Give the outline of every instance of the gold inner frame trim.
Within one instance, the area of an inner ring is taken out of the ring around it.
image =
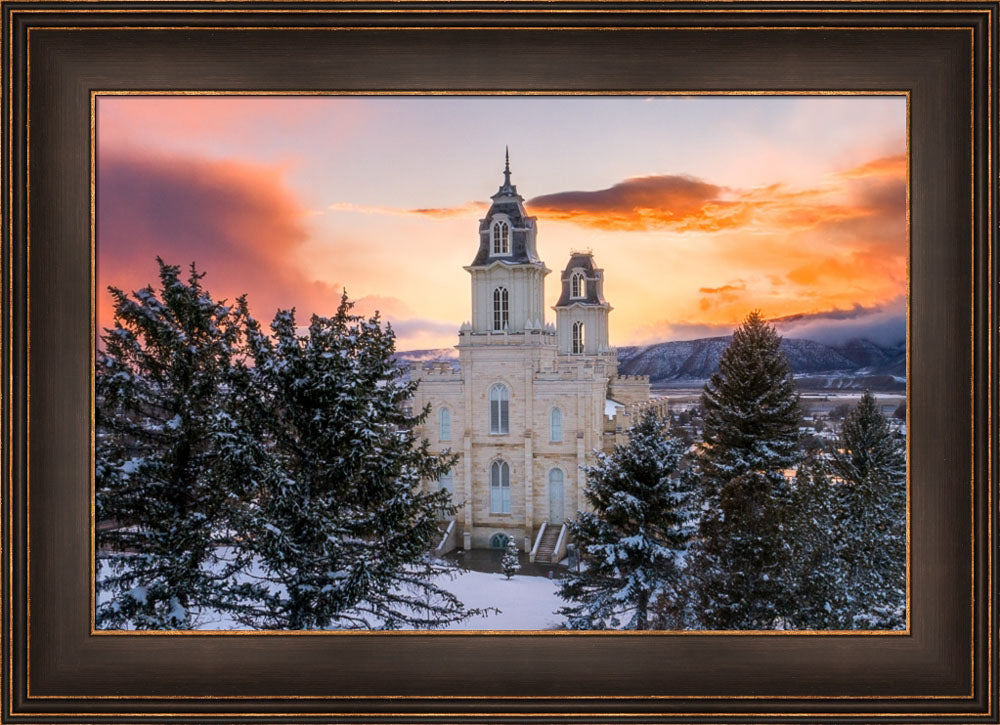
[[[350,97],[406,96],[417,98],[427,96],[556,96],[562,97],[673,96],[902,96],[906,98],[906,152],[907,158],[905,219],[907,243],[906,362],[908,380],[910,357],[909,296],[910,228],[910,91],[819,90],[815,91],[786,90],[680,91],[505,91],[305,91],[173,91],[90,90],[91,147],[90,152],[90,196],[91,322],[91,356],[96,348],[96,277],[93,269],[96,263],[96,104],[100,96],[211,96],[280,97],[303,96]],[[91,426],[90,517],[91,541],[90,634],[98,636],[455,636],[504,635],[561,636],[828,636],[906,636],[910,635],[910,579],[911,571],[909,434],[906,442],[907,464],[906,487],[906,627],[901,630],[649,630],[643,631],[577,630],[391,630],[124,630],[96,628],[96,563],[95,479],[94,378],[91,374]]]

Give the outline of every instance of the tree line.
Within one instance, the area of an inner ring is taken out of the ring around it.
[[[217,626],[258,629],[435,628],[478,614],[441,586],[457,569],[429,555],[440,536],[438,521],[456,511],[446,491],[426,492],[420,482],[438,479],[456,463],[453,454],[434,455],[413,431],[429,413],[408,407],[416,386],[393,357],[396,342],[390,325],[355,314],[345,293],[335,314],[298,325],[293,310],[278,310],[267,329],[251,316],[245,295],[228,304],[212,298],[193,264],[187,273],[158,259],[160,284],[129,293],[113,287],[114,324],[103,332],[96,362],[97,627],[104,629],[186,629]],[[629,432],[629,439],[587,470],[589,510],[569,522],[582,567],[567,576],[560,589],[567,626],[576,629],[893,629],[905,626],[905,452],[869,392],[844,417],[840,438],[832,448],[804,450],[799,437],[802,412],[777,331],[754,312],[737,331],[701,398],[703,430],[698,440],[682,442],[661,418],[648,413]],[[517,571],[510,551],[504,571]]]
[[[838,441],[827,449],[800,446],[801,406],[787,358],[779,349],[781,337],[756,311],[738,328],[701,396],[703,433],[691,446],[671,434],[667,422],[648,411],[630,431],[629,440],[588,468],[586,496],[593,510],[579,513],[568,525],[581,559],[580,571],[571,571],[559,593],[569,603],[560,610],[570,628],[767,630],[776,629],[899,629],[905,627],[906,547],[906,466],[904,442],[893,433],[874,396],[866,391],[856,406],[845,412]]]

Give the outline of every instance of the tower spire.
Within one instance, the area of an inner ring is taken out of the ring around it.
[[[509,146],[505,146],[504,182],[500,187],[497,193],[491,198],[496,199],[499,197],[515,197],[519,199],[516,188],[511,182],[511,175],[509,157]]]

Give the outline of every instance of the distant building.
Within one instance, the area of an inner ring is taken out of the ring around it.
[[[653,405],[665,411],[666,401],[651,400],[648,376],[619,376],[616,351],[609,344],[609,304],[603,296],[604,274],[589,251],[573,253],[559,279],[562,289],[555,311],[555,325],[546,321],[543,283],[550,272],[536,251],[537,225],[511,181],[508,157],[503,181],[479,227],[478,248],[472,263],[464,268],[471,276],[471,321],[460,326],[458,343],[459,367],[439,362],[413,371],[419,381],[413,408],[431,407],[431,414],[417,434],[430,440],[433,452],[449,449],[460,457],[450,474],[429,486],[447,489],[460,507],[451,528],[450,546],[503,548],[509,536],[539,559],[559,558],[566,545],[563,523],[586,505],[583,495],[585,476],[580,467],[594,462],[594,449],[610,450],[622,437],[641,408]]]

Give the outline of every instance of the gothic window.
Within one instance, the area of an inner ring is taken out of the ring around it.
[[[555,406],[550,413],[550,441],[555,442],[561,442],[563,439],[562,424],[562,417],[561,410]]]
[[[576,354],[583,353],[584,351],[585,342],[584,323],[579,321],[573,324],[572,331],[572,352]]]
[[[510,467],[505,461],[498,460],[492,463],[490,468],[491,490],[491,513],[510,514]]]
[[[510,244],[509,240],[510,234],[510,225],[505,221],[497,221],[492,228],[492,255],[510,255]]]
[[[442,441],[451,441],[451,412],[449,408],[444,407],[440,409],[439,416],[439,439]]]
[[[493,297],[493,331],[502,331],[507,329],[509,320],[509,294],[507,289],[503,287],[499,287],[494,290]]]
[[[454,489],[454,474],[453,470],[439,476],[439,490],[447,491],[449,494],[449,499],[453,495]]]
[[[509,391],[505,385],[498,383],[493,386],[490,390],[490,434],[509,434]]]
[[[571,298],[581,298],[586,297],[586,283],[584,275],[581,273],[576,273],[572,275],[571,288]]]

